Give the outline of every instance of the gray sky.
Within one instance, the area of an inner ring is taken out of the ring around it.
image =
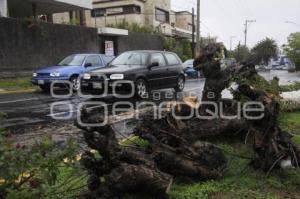
[[[260,40],[266,37],[270,37],[277,41],[280,46],[287,42],[287,38],[290,33],[300,31],[300,26],[284,23],[288,20],[300,24],[300,0],[201,0],[201,20],[204,24],[201,28],[201,34],[206,37],[209,34],[213,36],[218,36],[218,41],[223,41],[229,49],[230,43],[230,36],[238,36],[233,41],[234,48],[240,40],[243,45],[244,41],[244,24],[246,19],[254,19],[258,22],[250,24],[248,34],[248,44],[251,48]],[[194,6],[196,10],[196,4],[197,0],[172,0],[172,10],[191,10]]]

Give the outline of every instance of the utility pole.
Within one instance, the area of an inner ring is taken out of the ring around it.
[[[200,22],[201,24],[200,19],[200,0],[197,0],[197,23],[196,38],[196,50],[197,54],[200,54],[201,47],[200,44],[200,36],[201,38],[200,31]]]
[[[240,60],[240,45],[241,47],[240,43],[242,42],[239,41],[238,48],[238,52],[237,59],[238,59],[237,61],[239,64]]]
[[[32,3],[32,14],[35,20],[37,20],[37,4],[36,3]]]
[[[257,21],[255,20],[246,20],[245,23],[245,41],[244,45],[247,46],[247,38],[248,28],[248,24],[255,22]]]
[[[233,38],[236,38],[236,36],[230,36],[230,51],[232,51],[232,42]]]
[[[193,7],[192,9],[192,57],[194,60],[195,56],[195,12]]]

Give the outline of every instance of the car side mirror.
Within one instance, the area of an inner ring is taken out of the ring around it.
[[[155,61],[151,63],[148,68],[151,69],[151,68],[159,66],[159,62]]]
[[[85,63],[85,67],[91,67],[92,65],[92,63]]]

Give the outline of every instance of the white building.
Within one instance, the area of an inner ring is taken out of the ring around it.
[[[30,16],[45,15],[49,15],[55,13],[59,13],[69,11],[92,9],[92,0],[0,0],[1,11],[1,15],[4,16],[8,16],[12,17],[21,18]]]

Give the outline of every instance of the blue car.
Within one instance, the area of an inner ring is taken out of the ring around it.
[[[57,65],[41,69],[33,73],[32,82],[34,85],[38,85],[43,91],[47,92],[50,90],[50,86],[53,81],[67,81],[71,82],[73,90],[76,91],[79,89],[79,79],[82,74],[105,67],[105,66],[115,58],[112,56],[108,56],[101,54],[75,54],[69,56],[64,59],[59,63]]]
[[[194,60],[193,59],[189,59],[191,60],[188,60],[183,63],[184,69],[184,71],[188,78],[199,78],[199,76],[200,76],[198,71],[193,68],[193,64]]]

